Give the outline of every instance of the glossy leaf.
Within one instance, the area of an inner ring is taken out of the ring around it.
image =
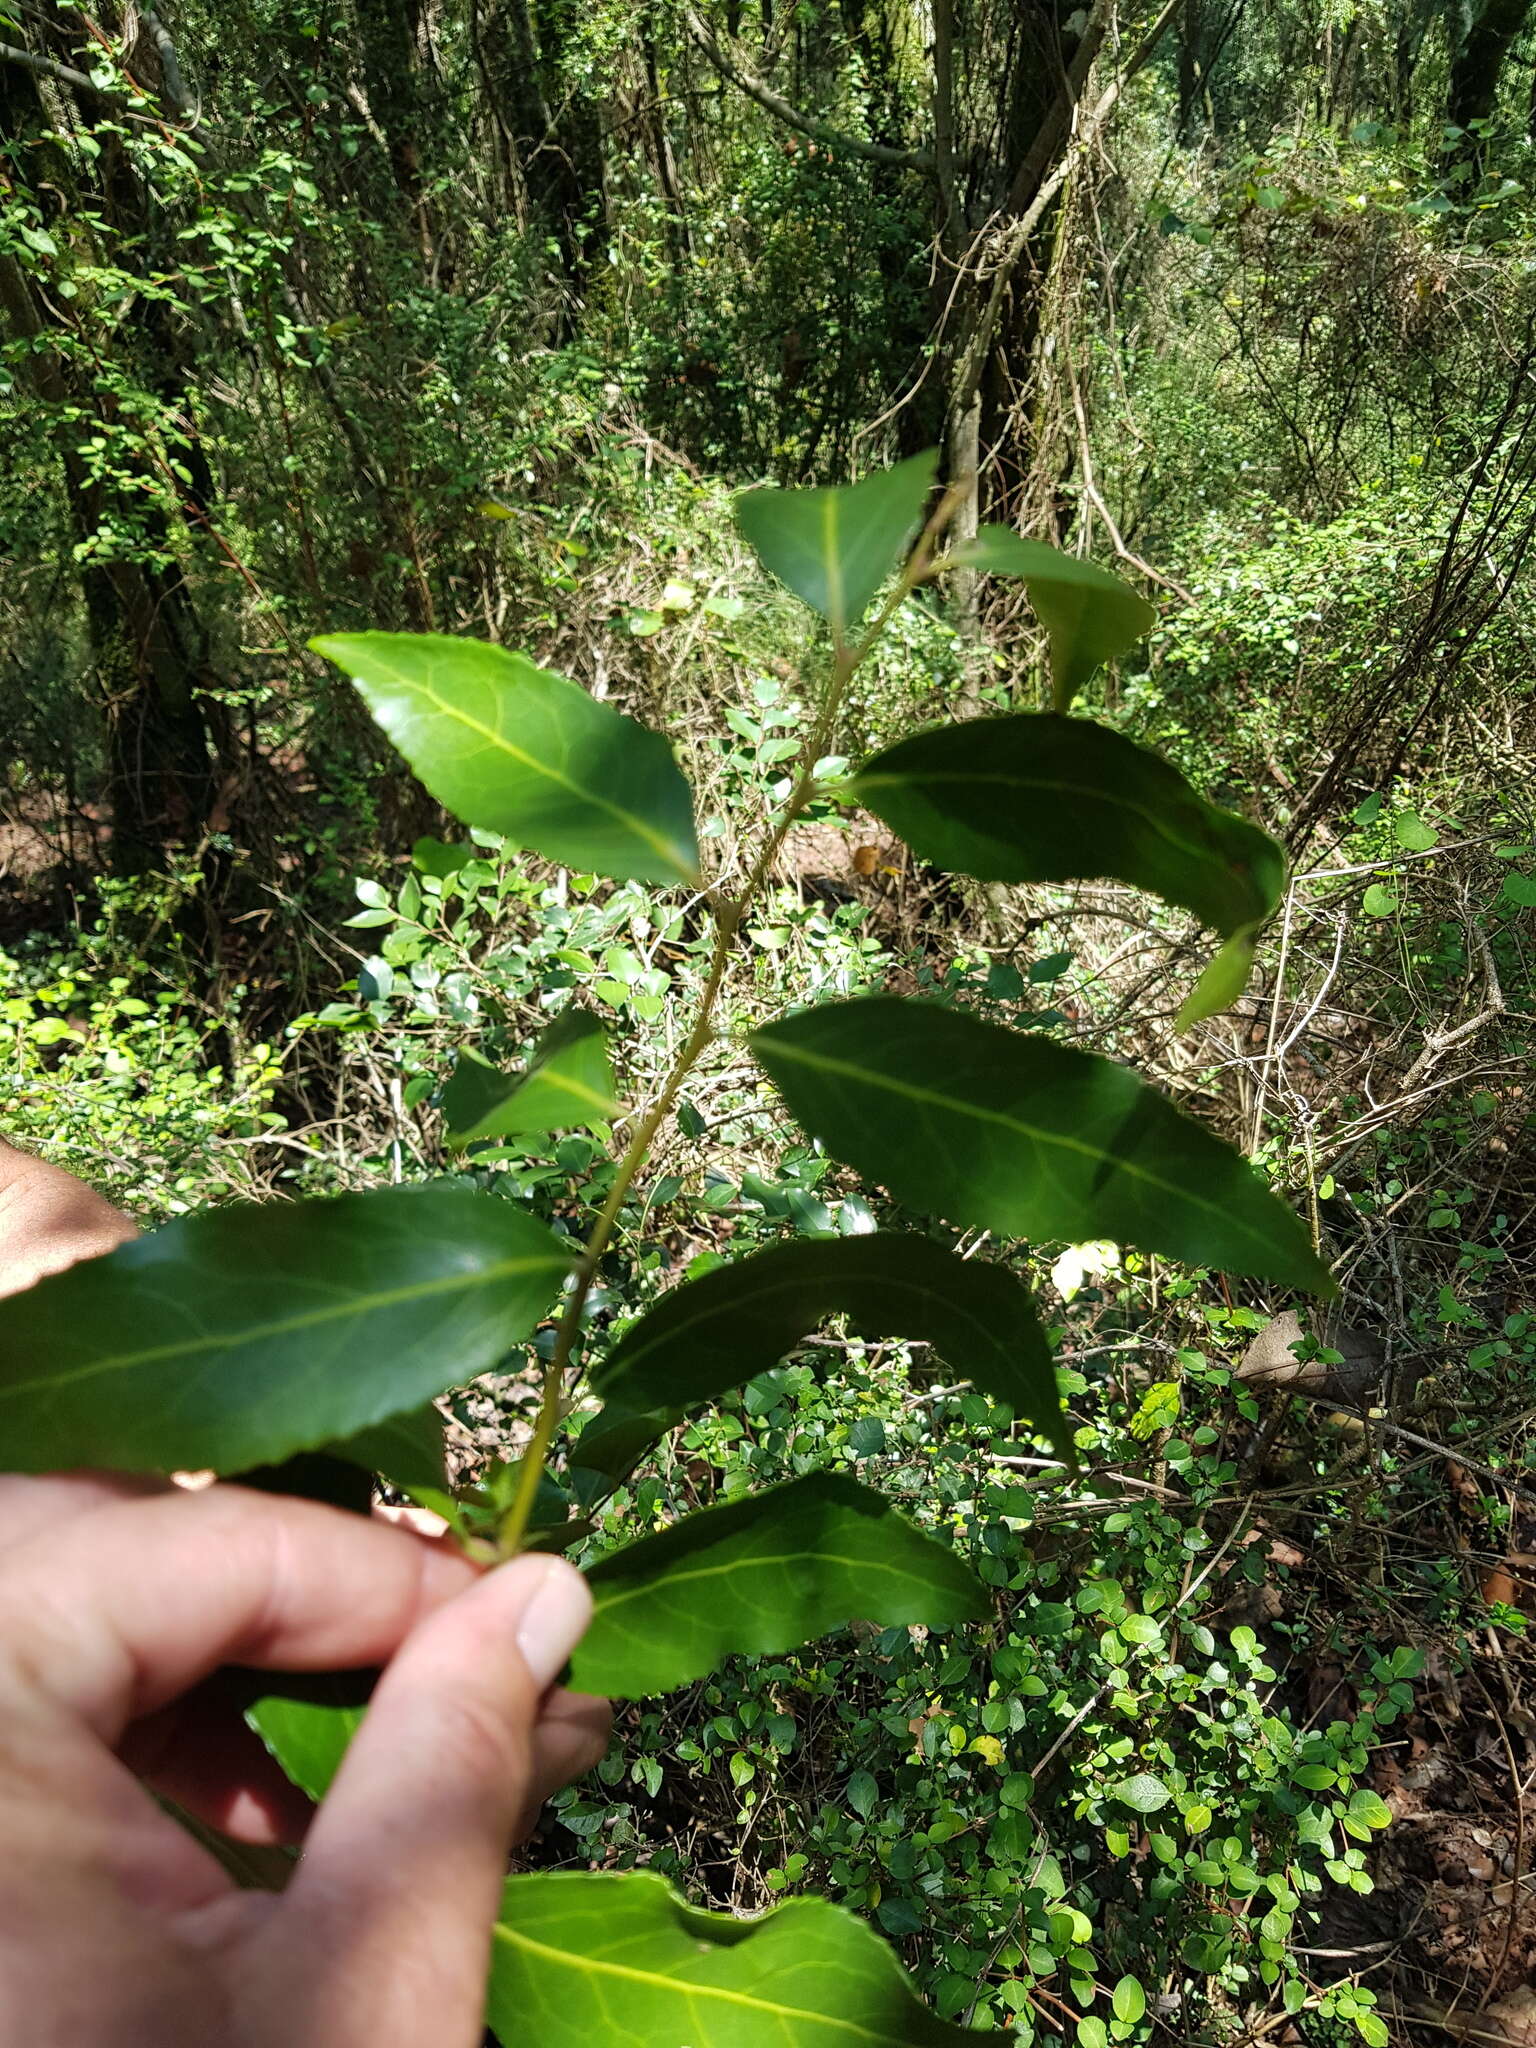
[[[289,1779],[312,1800],[319,1802],[327,1792],[366,1710],[362,1705],[341,1706],[273,1695],[260,1700],[246,1710],[246,1721],[255,1730]]]
[[[442,1099],[450,1146],[463,1147],[480,1140],[582,1127],[616,1116],[621,1106],[616,1096],[604,1028],[595,1015],[570,1005],[544,1031],[524,1072],[507,1076],[471,1050],[461,1050]]]
[[[129,1469],[207,1468],[233,1473],[346,1439],[488,1369],[547,1312],[570,1262],[570,1252],[544,1226],[507,1202],[469,1190],[430,1184],[297,1203],[235,1204],[186,1218],[47,1280],[0,1305],[0,1465],[24,1471],[97,1464]]]
[[[1014,883],[1099,878],[1118,879],[1187,909],[1226,938],[1267,918],[1281,898],[1285,869],[1283,852],[1273,839],[1243,818],[1205,802],[1170,763],[1105,726],[1048,712],[969,720],[915,735],[877,754],[852,780],[851,798],[877,813],[928,862],[984,880]]]
[[[1116,2018],[1127,2025],[1137,2022],[1146,2014],[1146,2000],[1144,1990],[1137,1978],[1126,1974],[1119,1979],[1112,1995],[1112,2006]]]
[[[963,1259],[927,1238],[901,1233],[879,1233],[854,1238],[783,1243],[672,1290],[633,1327],[591,1374],[591,1385],[610,1405],[581,1435],[575,1461],[601,1471],[622,1472],[654,1434],[649,1423],[656,1410],[677,1414],[718,1396],[774,1365],[831,1315],[844,1313],[871,1336],[925,1339],[961,1375],[1008,1404],[1061,1447],[1070,1443],[1056,1389],[1050,1352],[1027,1289],[1004,1269],[980,1260]]]
[[[1067,712],[1076,694],[1102,664],[1129,651],[1156,622],[1156,609],[1116,575],[1096,564],[1027,539],[1007,527],[985,525],[972,541],[962,544],[949,558],[952,565],[1023,579],[1032,607],[1048,635],[1056,711]]]
[[[919,531],[936,471],[936,455],[930,451],[878,472],[853,485],[795,490],[766,487],[745,492],[735,500],[735,522],[766,568],[829,622],[839,640],[846,637],[887,579],[904,560]]]
[[[755,1033],[752,1048],[804,1127],[838,1157],[915,1209],[1008,1235],[1077,1243],[1104,1240],[1326,1293],[1333,1287],[1299,1219],[1274,1197],[1250,1164],[1127,1069],[1101,1057],[930,1004],[876,997],[819,1006]]]
[[[326,1446],[327,1451],[383,1478],[402,1491],[446,1488],[445,1422],[431,1402],[389,1417],[346,1439]]]
[[[732,1653],[775,1655],[858,1619],[889,1626],[919,1623],[939,1628],[982,1616],[989,1607],[985,1591],[953,1550],[904,1521],[884,1498],[841,1474],[818,1473],[723,1507],[711,1508],[601,1559],[588,1574],[596,1606],[591,1626],[573,1656],[571,1683],[576,1690],[633,1698],[661,1693],[708,1674]]]
[[[622,1396],[613,1396],[596,1416],[588,1421],[570,1454],[572,1463],[615,1480],[624,1477],[647,1448],[683,1420],[687,1406],[672,1404],[649,1406]]]
[[[795,1899],[754,1920],[706,1912],[688,1905],[663,1879],[650,1873],[543,1872],[509,1878],[493,1940],[487,2019],[507,2048],[701,2048],[963,2048],[978,2037],[939,2018],[919,2002],[890,1946],[854,1915],[819,1898]],[[991,2039],[1004,2045],[1015,2037],[997,2032]]]
[[[309,644],[351,675],[373,715],[426,787],[460,819],[567,865],[617,879],[695,883],[699,865],[689,788],[666,741],[571,682],[535,666],[526,656],[484,642],[444,635],[369,632],[321,636]]]

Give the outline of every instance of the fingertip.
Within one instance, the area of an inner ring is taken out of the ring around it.
[[[584,1576],[565,1559],[555,1556],[531,1556],[517,1560],[515,1568],[528,1588],[517,1626],[517,1645],[535,1681],[541,1689],[553,1683],[586,1630],[593,1611],[592,1594]]]

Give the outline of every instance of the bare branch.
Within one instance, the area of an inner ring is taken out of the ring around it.
[[[0,61],[13,64],[75,90],[105,101],[115,102],[116,96],[101,86],[87,74],[17,46],[0,41]]]
[[[836,152],[898,168],[932,172],[936,163],[932,152],[898,149],[846,135],[815,117],[800,113],[765,83],[746,71],[736,60],[726,54],[703,19],[690,7],[684,13],[690,36],[721,75],[776,118]]]
[[[164,96],[179,117],[191,121],[197,119],[198,107],[185,85],[174,41],[158,14],[150,8],[143,8],[141,20],[153,43],[159,59]]]
[[[123,98],[82,71],[31,51],[5,42],[0,42],[0,63],[13,64],[55,84],[85,95],[115,110],[119,118],[157,128],[164,125],[158,117],[144,114],[124,104]]]

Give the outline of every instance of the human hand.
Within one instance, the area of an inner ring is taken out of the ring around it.
[[[440,2048],[477,2048],[489,1949],[509,1844],[548,1791],[594,1765],[606,1745],[606,1705],[550,1689],[591,1611],[585,1581],[563,1560],[531,1555],[482,1575],[455,1552],[373,1519],[233,1486],[147,1493],[135,1481],[80,1474],[0,1482],[0,2042],[59,2048],[395,2048],[429,2039]],[[270,1842],[291,1832],[293,1795],[276,1787],[271,1762],[237,1722],[192,1741],[184,1719],[200,1685],[226,1664],[291,1671],[386,1666],[333,1790],[316,1813],[285,1893],[237,1891],[219,1863],[159,1808],[124,1760],[161,1755],[161,1789],[233,1834]]]
[[[106,1253],[137,1234],[133,1223],[120,1210],[69,1173],[0,1141],[0,1295],[18,1292],[80,1260]]]

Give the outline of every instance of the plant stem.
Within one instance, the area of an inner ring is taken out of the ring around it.
[[[898,582],[866,633],[852,647],[837,637],[831,674],[814,724],[800,753],[795,781],[779,817],[736,897],[711,897],[716,921],[715,940],[695,1022],[655,1101],[635,1129],[575,1269],[573,1282],[544,1374],[540,1410],[521,1460],[513,1499],[497,1531],[498,1556],[509,1558],[523,1549],[540,1481],[561,1416],[566,1373],[571,1363],[590,1292],[625,1199],[683,1085],[713,1036],[713,1015],[742,920],[768,876],[791,827],[817,790],[816,765],[829,746],[848,685],[900,603],[932,572],[933,546],[965,492],[952,486],[931,516]]]

